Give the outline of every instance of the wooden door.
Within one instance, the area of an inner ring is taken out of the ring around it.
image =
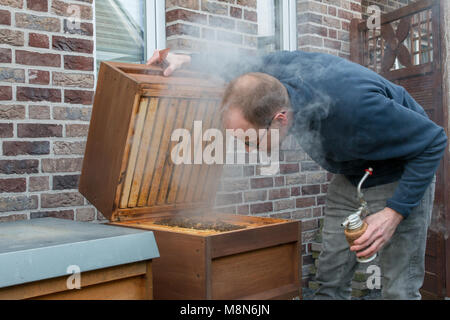
[[[371,69],[393,82],[404,87],[423,108],[434,122],[445,128],[448,135],[448,108],[445,102],[443,75],[443,47],[443,3],[439,0],[422,0],[391,12],[381,15],[381,27],[372,27],[373,21],[354,19],[351,24],[351,60]],[[437,181],[432,223],[429,229],[426,254],[426,272],[422,292],[423,298],[442,298],[450,295],[449,291],[450,271],[450,243],[447,236],[450,230],[449,195],[448,196],[450,157],[447,149],[437,173]]]

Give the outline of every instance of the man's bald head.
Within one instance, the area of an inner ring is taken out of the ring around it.
[[[252,73],[247,73],[236,78],[229,83],[225,91],[222,101],[222,110],[226,113],[228,109],[235,108],[240,110],[248,122],[258,127],[264,127],[268,125],[274,114],[282,109],[290,108],[290,103],[288,94],[286,89],[278,79],[267,74],[263,73],[254,72]]]

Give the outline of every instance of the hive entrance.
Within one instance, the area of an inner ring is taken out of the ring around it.
[[[155,221],[154,224],[157,225],[185,228],[199,230],[212,230],[221,232],[237,230],[246,228],[245,226],[227,223],[219,219],[215,220],[207,219],[200,217],[171,217]]]

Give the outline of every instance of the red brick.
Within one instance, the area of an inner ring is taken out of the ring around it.
[[[264,203],[251,204],[250,206],[250,210],[251,214],[258,214],[262,213],[271,212],[273,211],[273,203],[271,202],[266,202]]]
[[[62,175],[60,176],[53,176],[53,185],[52,189],[55,190],[62,190],[77,189],[78,187],[80,175]]]
[[[230,16],[232,16],[232,17],[241,19],[242,18],[242,14],[243,10],[241,8],[235,7],[231,6],[233,7],[230,7]]]
[[[94,59],[90,57],[76,56],[75,56],[68,55],[64,56],[64,68],[67,69],[72,70],[93,71],[94,69]]]
[[[18,137],[29,138],[52,137],[62,137],[62,125],[52,124],[45,124],[27,123],[25,124],[18,124]]]
[[[3,144],[3,155],[7,156],[28,155],[42,155],[49,154],[50,148],[50,143],[47,141],[4,141]]]
[[[178,35],[186,35],[196,37],[200,37],[200,28],[198,27],[180,23],[178,23],[168,26],[167,25],[166,31],[168,38],[169,36]]]
[[[0,63],[11,63],[12,61],[12,49],[0,48]]]
[[[285,188],[281,189],[275,189],[269,190],[269,200],[273,200],[277,199],[288,198],[290,197],[290,189],[288,188]]]
[[[64,101],[65,103],[76,104],[91,105],[93,100],[94,93],[93,91],[77,90],[65,90],[64,93]]]
[[[300,187],[292,187],[291,190],[291,196],[300,196],[301,192],[300,191]]]
[[[50,119],[50,108],[49,106],[39,105],[32,105],[28,106],[28,115],[30,119],[36,119],[43,120]]]
[[[34,33],[30,33],[29,36],[29,46],[33,47],[44,48],[49,48],[49,38],[47,35],[43,34]]]
[[[59,172],[57,173],[64,172],[77,172],[81,171],[83,158],[60,158],[58,159],[52,158],[48,159],[42,159],[42,172],[54,173]]]
[[[311,185],[307,186],[302,186],[302,195],[311,195],[320,194],[320,185]]]
[[[0,86],[0,100],[12,100],[12,90],[11,86]]]
[[[257,22],[257,13],[258,12],[254,11],[245,10],[244,13],[244,19],[247,20],[254,22]]]
[[[251,188],[255,189],[260,188],[274,187],[273,186],[273,179],[270,177],[266,177],[262,178],[255,178],[251,179]]]
[[[345,21],[342,21],[341,24],[343,30],[350,31],[350,23]]]
[[[9,11],[5,10],[0,10],[0,24],[3,25],[11,25],[11,15]]]
[[[23,4],[24,0],[0,0],[0,5],[4,6],[8,6],[16,8],[20,8],[21,9],[23,8]]]
[[[217,3],[211,2],[207,0],[202,0],[201,3],[201,10],[204,11],[215,14],[222,15],[227,15],[228,13],[228,6],[224,4]]]
[[[69,124],[71,125],[66,125],[66,137],[87,137],[88,133],[89,125],[87,124]]]
[[[91,221],[95,219],[95,209],[93,208],[80,208],[76,210],[76,220],[79,221]]]
[[[284,176],[274,177],[274,182],[276,187],[283,186],[285,185],[285,178]]]
[[[93,41],[91,40],[72,38],[68,38],[60,36],[52,36],[52,48],[56,50],[85,53],[93,53]]]
[[[10,193],[25,192],[26,190],[26,179],[24,178],[16,178],[12,179],[0,179],[0,193],[4,192],[5,193]]]
[[[27,0],[27,9],[33,10],[36,11],[47,12],[48,10],[48,1],[46,0]]]
[[[328,29],[328,37],[335,39],[337,39],[337,31],[333,29]]]
[[[39,165],[39,161],[37,160],[0,160],[0,174],[25,174],[38,173]]]
[[[23,119],[25,118],[25,106],[19,105],[0,105],[0,119],[12,120]]]
[[[54,67],[61,67],[61,57],[59,54],[41,53],[25,51],[21,50],[16,50],[16,63],[20,64],[29,65],[41,66]]]
[[[66,207],[79,206],[84,204],[84,199],[82,195],[77,192],[66,192],[68,193],[45,194],[41,194],[41,208],[51,208]]]
[[[37,102],[38,101],[61,102],[61,91],[58,89],[41,88],[21,87],[17,87],[17,101],[33,101]]]
[[[336,16],[337,14],[337,9],[335,7],[329,6],[328,9],[328,13],[329,15]]]
[[[41,84],[48,85],[50,82],[50,72],[46,71],[36,70],[30,70],[28,71],[29,79],[29,83],[32,84]]]
[[[73,220],[74,218],[74,211],[72,210],[63,210],[59,211],[50,211],[32,212],[30,213],[30,217],[31,219],[40,218],[44,218],[49,217],[61,219]]]
[[[299,208],[315,206],[316,204],[315,197],[307,197],[303,198],[297,198],[296,201],[296,207]]]
[[[49,190],[49,177],[47,176],[31,176],[29,179],[29,183],[28,188],[30,192],[44,191]]]
[[[182,9],[174,9],[176,10],[171,10],[166,13],[166,21],[167,23],[179,20],[198,23],[205,24],[207,23],[207,16],[208,15],[195,12]]]
[[[297,163],[295,164],[280,164],[280,173],[283,174],[295,173],[299,172],[299,164]]]
[[[325,205],[326,201],[326,196],[317,196],[317,205]]]
[[[175,6],[182,7],[195,10],[199,10],[199,1],[197,0],[167,0],[166,3],[166,8],[168,9]]]
[[[13,137],[13,124],[11,123],[0,123],[0,138],[8,138]]]
[[[353,14],[351,12],[343,10],[339,10],[338,13],[338,17],[343,19],[348,20],[350,21],[353,17]]]
[[[324,39],[324,46],[328,48],[339,50],[341,49],[341,42],[336,40],[326,39]]]
[[[237,0],[237,4],[243,6],[254,8],[256,8],[256,0]]]

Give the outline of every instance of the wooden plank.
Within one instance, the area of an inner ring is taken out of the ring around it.
[[[144,172],[143,181],[138,199],[138,206],[141,207],[146,206],[147,204],[148,195],[152,181],[155,171],[155,167],[158,154],[162,137],[163,130],[168,109],[169,99],[167,98],[161,98],[159,104],[155,121],[155,125],[150,142],[151,142],[148,149],[148,156],[146,159],[146,167]]]
[[[298,241],[300,237],[299,232],[299,227],[300,221],[290,221],[283,223],[266,225],[258,228],[249,229],[244,232],[232,231],[215,235],[211,235],[212,248],[212,258],[215,258],[245,252],[252,250]]]
[[[201,193],[203,194],[202,200],[209,202],[213,204],[215,200],[215,196],[221,175],[223,166],[221,165],[209,165],[207,169],[206,177],[206,182],[203,189]],[[222,119],[220,115],[220,105],[221,101],[216,101],[217,105],[217,112],[214,118],[213,127],[222,129]],[[226,147],[224,143],[223,155],[225,158]],[[222,133],[225,139],[225,132]]]
[[[145,118],[144,127],[142,131],[142,138],[140,144],[138,148],[138,154],[136,162],[136,165],[133,177],[132,184],[129,201],[127,206],[131,208],[136,207],[138,199],[142,184],[142,180],[144,176],[145,172],[145,167],[147,158],[149,153],[151,152],[149,147],[150,145],[152,135],[152,131],[155,124],[155,121],[159,99],[154,97],[149,99],[149,104],[146,117]]]
[[[88,287],[82,290],[73,290],[56,293],[45,296],[33,298],[33,300],[143,300],[147,298],[143,286],[144,279],[141,275],[140,277],[136,277],[117,280],[112,282],[108,282]]]
[[[194,164],[192,170],[191,176],[193,177],[192,182],[187,190],[186,198],[185,201],[191,202],[197,201],[201,201],[200,195],[203,190],[204,184],[205,174],[207,173],[207,169],[209,165],[203,163],[203,159],[201,164]],[[211,128],[211,123],[216,110],[214,101],[208,101],[206,109],[205,114],[202,120],[202,135],[207,129]],[[199,152],[203,154],[204,148],[206,144],[203,140],[203,135],[199,138],[198,147],[199,145]]]
[[[195,191],[192,198],[196,201],[201,201],[204,199],[206,186],[208,183],[208,179],[211,178],[208,174],[211,167],[218,166],[214,164],[208,164],[204,163],[199,169],[197,184],[195,188],[192,189]],[[208,110],[210,111],[207,117],[205,126],[204,127],[203,132],[204,134],[209,128],[218,129],[218,125],[220,120],[220,114],[218,106],[217,101],[213,100],[209,102]],[[205,147],[208,145],[205,141]]]
[[[160,190],[162,182],[163,171],[168,169],[165,165],[170,159],[170,153],[169,146],[171,142],[170,139],[173,129],[174,124],[176,117],[177,107],[180,101],[176,99],[171,99],[168,106],[167,115],[164,128],[162,135],[161,141],[158,152],[158,157],[156,161],[155,166],[151,169],[154,171],[153,175],[153,179],[147,201],[147,205],[150,206],[155,205],[157,200],[158,194]]]
[[[136,120],[134,127],[134,131],[130,141],[131,145],[131,149],[129,157],[127,169],[121,198],[119,207],[124,208],[128,206],[128,201],[130,197],[130,193],[133,181],[134,173],[139,152],[139,148],[143,130],[147,109],[149,102],[148,98],[142,98],[137,111]]]
[[[111,218],[114,210],[117,187],[121,180],[121,172],[122,162],[126,148],[129,129],[135,105],[136,98],[139,92],[137,83],[118,73],[106,64],[102,64],[100,68],[94,102],[85,152],[83,162],[83,167],[80,179],[79,190],[106,218]]]
[[[171,204],[175,202],[178,191],[181,183],[181,179],[185,168],[187,167],[184,163],[179,165],[175,166],[173,173],[171,182],[167,199],[167,203]],[[188,109],[183,127],[190,132],[191,132],[195,115],[197,110],[196,106],[198,102],[195,100],[190,100],[189,102]]]
[[[38,281],[10,287],[0,288],[0,300],[5,300],[27,299],[45,296],[57,293],[67,291],[67,280],[69,276],[68,274],[67,276]],[[144,261],[135,263],[118,266],[81,273],[81,289],[79,290],[74,289],[69,291],[84,291],[91,286],[94,286],[102,283],[109,282],[113,283],[121,279],[131,278],[145,275],[147,270],[147,262]],[[105,292],[103,297],[98,297],[102,299],[108,298],[109,295]]]
[[[206,270],[205,251],[205,238],[192,235],[155,230],[154,233],[160,254],[160,258],[154,260],[153,268],[154,288],[154,299],[172,299],[177,300],[204,299],[206,298],[205,275]]]
[[[166,158],[166,161],[164,165],[164,172],[161,181],[161,185],[158,196],[157,205],[166,204],[166,198],[168,194],[168,188],[173,174],[175,169],[178,165],[175,166],[171,158],[171,154],[177,143],[177,142],[169,140],[169,145]],[[181,100],[179,104],[176,109],[176,118],[173,130],[184,128],[183,124],[185,120],[186,111],[188,106],[188,100]]]
[[[192,164],[184,167],[182,179],[179,188],[176,198],[176,203],[181,203],[186,202],[186,195],[189,188],[188,186],[192,185],[191,177],[192,167],[196,165]],[[195,116],[194,121],[201,120],[203,119],[205,111],[206,111],[207,103],[206,101],[198,101],[198,109]],[[194,162],[194,146],[200,142],[202,138],[199,132],[194,132],[191,129],[191,134],[192,154],[192,158]]]
[[[261,249],[239,254],[213,259],[212,264],[212,299],[236,299],[272,290],[289,285],[300,286],[296,278],[296,265],[294,261],[296,256],[296,243],[291,243],[268,248]]]

